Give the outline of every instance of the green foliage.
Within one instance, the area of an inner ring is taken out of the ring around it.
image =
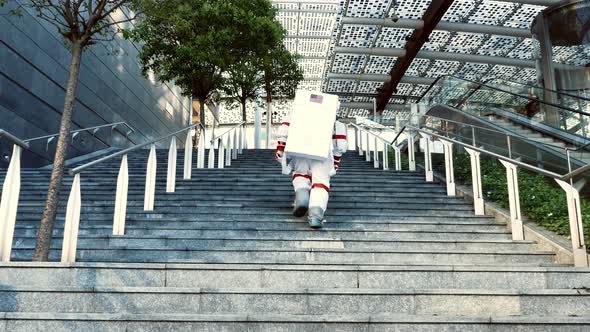
[[[298,85],[303,79],[303,73],[298,64],[299,56],[291,54],[282,44],[280,46],[273,49],[263,58],[265,90],[268,102],[272,101],[272,97],[280,97],[293,98]]]
[[[144,74],[152,72],[162,81],[173,81],[182,88],[185,95],[190,95],[201,100],[207,100],[213,92],[221,88],[224,82],[224,72],[237,64],[245,55],[260,58],[283,40],[284,30],[274,18],[274,10],[269,0],[136,0],[136,5],[145,15],[133,30],[124,32],[127,37],[144,44],[139,54]]]
[[[546,177],[519,168],[518,173],[519,191],[521,210],[529,219],[538,224],[561,235],[569,237],[569,229],[567,203],[565,192],[560,188],[548,182]],[[482,184],[483,192],[487,199],[497,203],[504,208],[508,209],[509,207],[505,168],[497,161],[482,158],[481,163]],[[455,177],[458,182],[471,185],[471,169],[469,157],[464,154],[454,155]],[[581,207],[585,235],[590,235],[590,203],[582,198]]]

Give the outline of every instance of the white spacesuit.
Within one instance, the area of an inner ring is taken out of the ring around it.
[[[323,126],[332,132],[322,136],[327,138],[327,142],[313,141],[314,147],[326,143],[327,153],[321,158],[315,156],[309,151],[310,157],[290,153],[288,147],[285,154],[285,148],[290,144],[295,146],[298,142],[289,141],[290,120],[282,123],[277,135],[278,146],[274,158],[287,165],[287,172],[292,169],[292,181],[295,192],[295,200],[293,214],[297,217],[303,217],[308,211],[308,220],[311,228],[321,228],[324,221],[324,215],[328,202],[330,187],[330,177],[335,174],[340,166],[340,160],[342,155],[347,149],[346,125],[337,121],[332,120],[331,127]],[[312,130],[317,130],[317,126],[311,125]],[[287,157],[288,164],[283,157]]]

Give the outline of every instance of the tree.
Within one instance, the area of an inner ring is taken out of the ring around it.
[[[299,56],[291,54],[283,45],[273,49],[263,57],[264,77],[264,89],[266,94],[267,110],[267,135],[269,135],[272,118],[271,114],[272,110],[272,103],[273,97],[278,97],[293,98],[299,84],[303,79],[303,73],[298,63]],[[267,139],[267,148],[269,148],[269,139]]]
[[[224,81],[223,73],[245,54],[261,55],[280,40],[283,32],[282,28],[274,19],[274,10],[269,0],[139,0],[139,5],[144,14],[144,19],[125,35],[144,44],[139,54],[144,73],[152,72],[162,81],[173,81],[182,89],[184,94],[199,101],[201,119],[204,120],[204,104],[213,92],[221,89]]]
[[[128,7],[132,1],[123,0],[31,0],[20,6],[20,10],[32,10],[38,18],[47,22],[54,26],[63,37],[65,43],[71,52],[71,58],[62,114],[54,161],[45,206],[41,220],[33,260],[37,261],[44,261],[48,260],[53,228],[59,201],[66,158],[69,146],[71,125],[82,54],[86,48],[98,42],[112,40],[118,31],[114,27],[119,24],[135,19],[135,14],[123,15],[121,19],[112,19],[111,14]],[[0,0],[0,5],[4,5],[7,0]]]
[[[238,62],[229,66],[223,89],[226,95],[232,100],[240,104],[242,112],[242,121],[246,121],[246,102],[255,98],[258,96],[259,92],[264,85],[264,79],[262,62],[252,56],[245,56]]]

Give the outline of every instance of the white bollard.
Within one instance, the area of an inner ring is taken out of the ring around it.
[[[199,138],[197,156],[197,168],[201,169],[205,167],[204,160],[205,162],[205,130],[201,128],[201,132]]]
[[[176,138],[172,137],[169,149],[168,159],[167,172],[167,179],[166,192],[171,193],[175,191],[176,171],[177,153],[176,142]]]
[[[241,154],[243,153],[244,138],[243,135],[243,126],[239,126],[238,129],[239,142],[238,147],[238,153]]]
[[[188,131],[187,136],[185,143],[184,154],[184,165],[183,180],[187,180],[191,179],[192,173],[192,138],[191,133],[193,129],[192,129]]]
[[[386,142],[384,142],[383,147],[383,170],[389,170],[389,162],[388,158],[389,152],[389,144]]]
[[[230,135],[227,135],[226,137],[225,156],[225,166],[231,166],[231,155],[232,151],[231,144],[231,139]]]
[[[66,211],[64,230],[61,261],[63,263],[71,263],[75,262],[76,258],[77,242],[78,236],[81,207],[80,176],[80,174],[75,174],[67,204]]]
[[[485,215],[484,207],[484,203],[482,191],[481,177],[480,160],[480,153],[477,151],[468,148],[464,148],[470,156],[471,164],[472,178],[473,194],[475,214],[478,215]]]
[[[366,156],[366,161],[369,162],[371,161],[371,151],[370,146],[369,133],[367,130],[365,138],[366,142],[366,150],[365,148]]]
[[[409,170],[412,171],[416,171],[415,151],[414,140],[414,135],[413,133],[409,133],[407,139],[408,156]]]
[[[363,154],[363,146],[362,133],[359,129],[355,127],[356,132],[358,139],[358,148],[359,156],[362,156]]]
[[[237,131],[234,127],[233,132],[233,146],[232,155],[232,159],[237,159],[238,156],[239,144]]]
[[[124,155],[121,164],[120,169],[117,180],[117,189],[116,194],[114,215],[113,226],[113,235],[124,235],[126,218],[126,208],[128,196],[128,166],[127,155]]]
[[[155,145],[151,144],[147,165],[146,174],[145,190],[144,203],[144,211],[153,211],[154,207],[155,196],[155,192],[156,176],[157,169],[156,150]]]
[[[208,168],[215,168],[215,147],[213,139],[210,143],[210,147],[208,157]]]
[[[401,150],[399,147],[395,146],[393,147],[395,154],[395,169],[396,171],[400,171],[402,170],[401,163]]]
[[[218,159],[218,168],[222,169],[223,167],[224,169],[225,161],[224,163],[225,151],[224,144],[222,138],[219,138]]]
[[[379,168],[379,160],[380,162],[378,147],[378,140],[376,136],[374,138],[374,153],[373,164],[374,168]]]
[[[453,197],[456,196],[456,186],[454,176],[453,148],[453,143],[446,141],[442,141],[444,151],[445,161],[445,173],[447,189],[447,196]]]
[[[20,170],[21,156],[22,148],[15,144],[13,147],[13,151],[10,162],[3,185],[2,194],[0,204],[0,257],[3,262],[9,262],[12,248],[17,211],[21,185]]]
[[[431,136],[427,134],[420,132],[420,134],[424,140],[424,160],[425,174],[426,182],[433,182],[434,180],[432,164],[431,147]]]
[[[510,213],[511,219],[511,224],[512,240],[524,240],[524,232],[519,199],[519,191],[517,173],[517,166],[513,164],[506,161],[500,160],[500,162],[504,165],[506,169],[509,200]]]
[[[556,179],[557,182],[566,193],[567,198],[570,233],[574,258],[574,265],[577,267],[589,267],[588,256],[586,252],[580,204],[579,190],[583,187],[583,181],[581,185],[572,185],[569,183]]]

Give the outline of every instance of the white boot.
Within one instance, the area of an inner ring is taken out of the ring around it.
[[[293,215],[296,217],[302,217],[307,213],[309,204],[309,196],[310,194],[308,189],[297,189],[295,195],[295,200],[294,204]]]

